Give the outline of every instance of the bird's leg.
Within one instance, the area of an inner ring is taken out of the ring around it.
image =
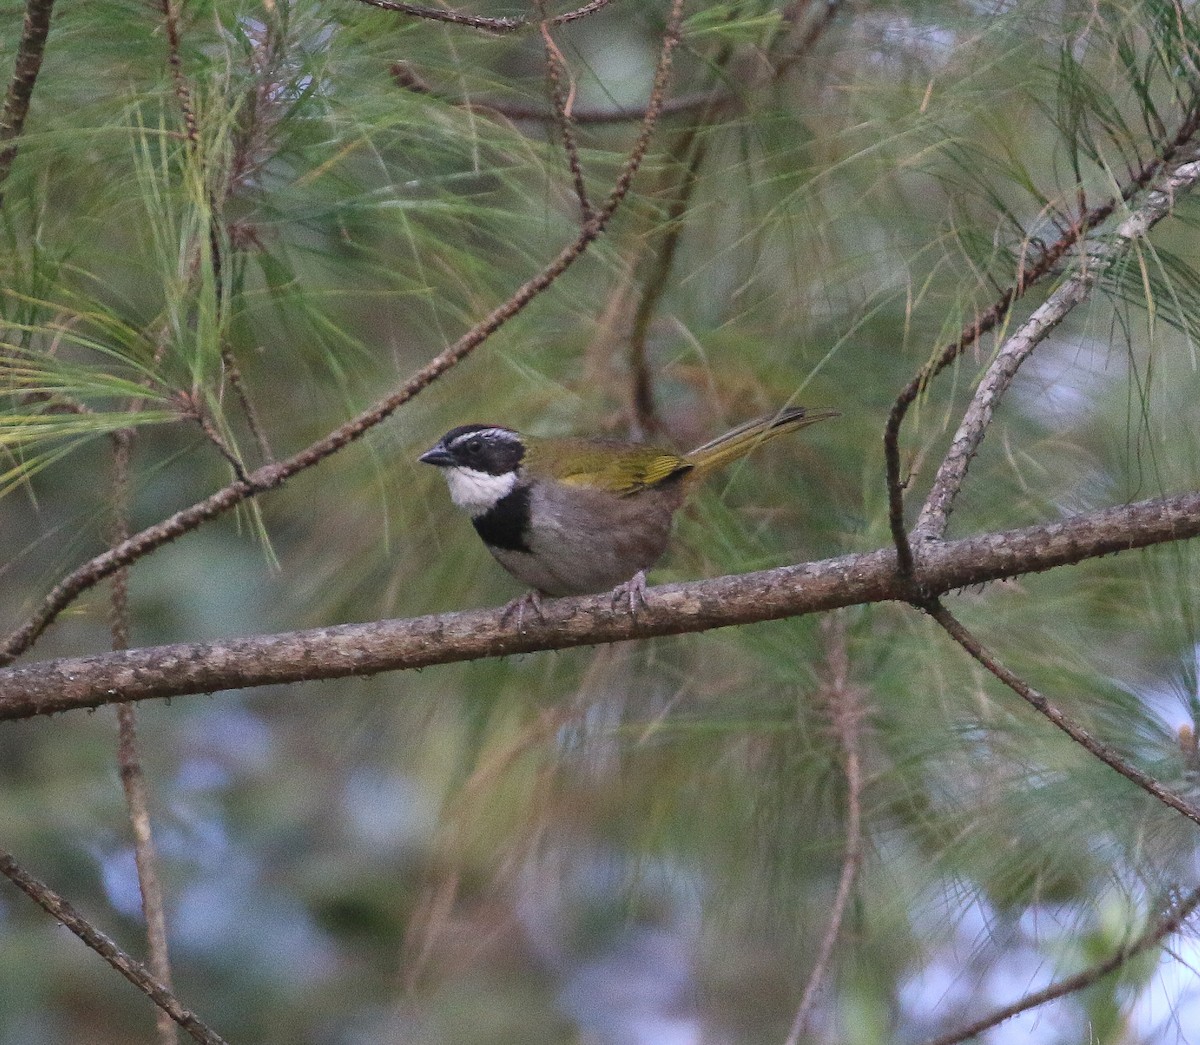
[[[515,613],[517,617],[517,630],[524,632],[523,624],[526,607],[532,608],[540,621],[544,621],[544,615],[541,594],[535,589],[531,589],[507,603],[502,611],[501,624],[506,623],[511,616]]]
[[[612,604],[615,609],[619,601],[627,599],[630,615],[636,618],[639,602],[643,608],[649,609],[650,605],[647,595],[646,575],[644,569],[638,571],[632,578],[618,585],[612,590],[611,597]]]

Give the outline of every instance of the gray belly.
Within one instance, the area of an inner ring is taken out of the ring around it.
[[[621,498],[613,494],[542,484],[534,491],[530,506],[529,552],[490,547],[491,553],[516,579],[545,594],[555,596],[608,591],[656,563],[668,545],[672,519],[684,496],[683,482],[676,481]]]

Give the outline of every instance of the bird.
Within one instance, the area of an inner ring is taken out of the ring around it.
[[[612,592],[614,608],[623,597],[636,617],[638,602],[647,607],[645,572],[661,558],[669,543],[673,517],[691,490],[714,470],[739,459],[769,439],[839,415],[837,410],[811,410],[796,406],[750,420],[687,453],[643,443],[591,437],[546,438],[527,436],[499,424],[471,423],[452,428],[417,459],[442,471],[454,505],[466,511],[491,555],[530,591],[506,606],[504,617],[516,609],[520,628],[526,603],[542,616],[541,597]]]

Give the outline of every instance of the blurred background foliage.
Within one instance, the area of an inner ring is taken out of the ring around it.
[[[834,710],[851,690],[859,713],[865,860],[810,1040],[914,1043],[1109,955],[1197,880],[1194,831],[1037,720],[917,613],[884,604],[845,612],[834,625],[803,619],[688,637],[145,705],[139,712],[179,996],[233,1043],[782,1043],[823,935],[846,844],[847,790]],[[679,522],[677,544],[651,580],[703,578],[888,544],[880,435],[891,401],[918,367],[999,294],[1062,217],[1115,195],[1173,134],[1196,90],[1197,27],[1191,6],[1158,0],[690,2],[671,93],[722,97],[665,117],[633,192],[604,238],[520,316],[378,430],[240,513],[209,524],[137,564],[131,577],[136,645],[497,605],[517,593],[416,456],[452,424],[493,420],[535,433],[628,433],[657,420],[661,438],[686,448],[786,401],[840,408],[841,419],[772,446],[710,485]],[[189,142],[161,9],[128,0],[59,5],[19,155],[4,188],[0,291],[0,625],[15,628],[61,575],[107,545],[113,510],[111,431],[135,426],[132,525],[146,526],[227,483],[234,473],[197,418],[248,468],[263,460],[233,369],[273,454],[291,454],[381,396],[500,302],[574,236],[579,212],[557,131],[520,110],[549,111],[543,44],[536,30],[497,37],[337,0],[189,1],[179,13],[180,61],[196,123]],[[1195,204],[1187,199],[1033,357],[990,430],[951,526],[963,536],[1197,486],[1200,464],[1194,319],[1200,286]],[[962,593],[951,605],[1003,659],[1097,733],[1176,788],[1193,786],[1177,732],[1197,714],[1196,553],[1178,544]],[[111,712],[8,724],[0,731],[0,843],[138,954],[143,936]],[[0,890],[0,1045],[152,1041],[149,1003],[12,889]],[[1193,940],[1186,932],[1169,955],[1139,958],[1099,985],[990,1032],[989,1042],[1168,1042],[1200,1040]],[[645,104],[667,5],[621,1],[556,31],[579,114]],[[992,349],[991,336],[927,390],[904,431],[911,498],[919,498]],[[108,592],[85,595],[37,645],[37,658],[107,649]],[[638,127],[628,120],[578,124],[582,166],[593,199],[603,199]],[[630,329],[652,286],[646,348],[657,416],[631,409]],[[0,3],[0,51],[14,54],[24,7]],[[480,1],[474,13],[532,15],[531,7]],[[680,234],[670,267],[656,262],[673,228]]]

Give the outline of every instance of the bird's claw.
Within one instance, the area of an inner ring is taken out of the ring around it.
[[[638,611],[638,603],[642,608],[649,609],[650,605],[648,598],[645,571],[640,569],[632,578],[616,586],[611,592],[611,604],[615,610],[620,601],[627,600],[630,615],[636,618]]]
[[[526,607],[532,608],[540,622],[545,620],[541,595],[538,591],[531,589],[506,604],[501,615],[501,624],[506,623],[515,612],[518,631],[524,631],[524,619]]]

